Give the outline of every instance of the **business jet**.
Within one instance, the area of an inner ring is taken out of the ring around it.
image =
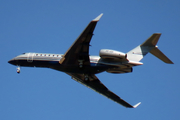
[[[65,53],[66,54],[60,54],[38,53],[24,53],[8,61],[9,63],[17,66],[17,73],[20,73],[20,66],[27,67],[40,67],[49,68],[64,72],[72,77],[72,79],[99,93],[112,100],[128,108],[135,108],[140,105],[140,102],[133,106],[128,103],[112,92],[94,75],[105,71],[109,73],[119,73],[117,74],[125,73],[129,73],[133,71],[133,67],[136,66],[143,65],[143,63],[139,61],[149,52],[161,60],[166,63],[173,64],[173,62],[160,51],[156,45],[161,35],[160,33],[155,33],[151,36],[144,42],[138,46],[126,53],[114,50],[108,49],[101,49],[98,56],[89,56],[89,48],[91,39],[93,35],[93,32],[98,21],[99,21],[103,14],[101,14],[91,21],[80,35]]]

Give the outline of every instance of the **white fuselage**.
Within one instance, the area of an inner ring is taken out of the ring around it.
[[[71,70],[73,70],[77,68],[79,66],[73,66],[69,67],[61,66],[59,62],[62,59],[63,55],[64,54],[59,54],[41,53],[24,53],[16,57],[9,61],[11,64],[19,66],[38,67],[45,67],[54,69],[65,72],[69,71],[72,72]],[[110,73],[125,73],[132,72],[132,67],[135,66],[142,65],[142,63],[140,62],[128,61],[122,62],[118,62],[120,61],[109,59],[111,60],[104,59],[98,56],[89,56],[90,62],[90,67],[94,69],[88,72],[97,73],[105,71],[106,71]],[[81,72],[78,70],[74,71],[77,72]],[[87,69],[89,69],[88,67]]]

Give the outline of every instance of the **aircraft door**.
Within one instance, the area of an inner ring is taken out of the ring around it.
[[[33,62],[33,59],[34,53],[29,53],[27,58],[27,62]]]

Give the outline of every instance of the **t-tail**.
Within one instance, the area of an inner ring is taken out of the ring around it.
[[[127,53],[127,59],[130,61],[136,61],[138,62],[149,52],[164,62],[169,64],[173,64],[173,62],[166,56],[160,51],[156,45],[161,35],[161,33],[155,33],[150,37],[145,41],[145,42],[133,49]]]

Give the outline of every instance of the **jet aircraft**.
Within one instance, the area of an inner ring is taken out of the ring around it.
[[[156,45],[161,35],[160,33],[155,33],[151,36],[143,43],[126,53],[120,52],[115,50],[105,49],[101,49],[98,56],[89,56],[89,48],[91,39],[93,35],[93,32],[98,21],[99,21],[103,14],[101,14],[91,21],[80,35],[65,53],[66,54],[59,54],[37,53],[24,53],[8,61],[9,63],[17,66],[17,73],[20,73],[20,66],[29,67],[40,67],[49,68],[64,72],[72,77],[72,79],[99,93],[112,100],[128,108],[136,108],[141,102],[133,106],[128,103],[112,92],[97,78],[95,74],[100,73],[105,71],[109,73],[129,73],[133,71],[133,67],[136,66],[143,65],[143,63],[139,61],[149,52],[158,58],[166,63],[173,64],[173,62],[160,51]]]

